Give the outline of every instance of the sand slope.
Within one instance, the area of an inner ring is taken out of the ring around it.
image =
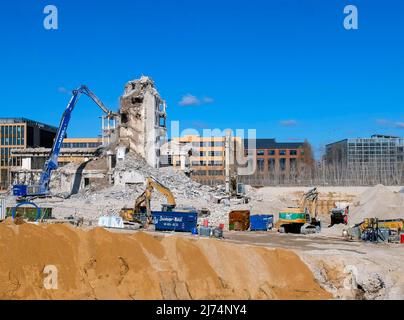
[[[212,239],[202,239],[171,236],[162,237],[140,232],[131,235],[114,233],[98,228],[87,231],[80,230],[64,225],[37,226],[30,224],[17,225],[0,224],[0,299],[272,299],[328,299],[332,296],[322,289],[314,279],[311,272],[295,253],[287,250],[238,245]],[[58,290],[46,290],[43,285],[45,265],[55,265],[58,270]]]

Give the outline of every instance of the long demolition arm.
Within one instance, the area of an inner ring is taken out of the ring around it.
[[[87,86],[83,85],[79,89],[73,90],[73,94],[65,110],[61,119],[60,123],[54,142],[49,158],[46,161],[42,172],[40,177],[39,188],[39,195],[46,195],[49,191],[49,184],[51,176],[52,171],[58,168],[58,159],[63,141],[67,131],[72,112],[81,94],[84,94],[90,97],[107,115],[107,117],[112,118],[116,114],[107,109],[104,104],[89,90]]]
[[[166,197],[168,205],[174,208],[176,206],[176,202],[174,196],[169,188],[165,186],[160,182],[156,179],[152,177],[148,177],[147,181],[147,185],[150,186],[148,189],[151,187],[156,189]]]

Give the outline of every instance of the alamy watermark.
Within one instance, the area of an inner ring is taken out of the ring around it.
[[[54,5],[48,5],[44,7],[43,12],[46,15],[43,21],[43,25],[46,30],[57,30],[58,28],[58,10],[56,6]]]
[[[255,173],[256,168],[256,129],[235,129],[237,130],[226,129],[222,130],[217,128],[213,129],[203,129],[202,134],[197,130],[193,128],[187,128],[180,131],[180,121],[171,121],[170,126],[170,133],[171,139],[174,139],[186,136],[196,136],[195,141],[190,140],[188,144],[192,145],[192,149],[196,152],[195,156],[199,159],[199,144],[203,141],[207,141],[212,142],[214,137],[219,137],[223,138],[230,134],[230,141],[231,145],[229,148],[230,152],[226,159],[230,166],[237,166],[237,175],[250,175]],[[148,138],[150,148],[145,153],[151,155],[155,152],[153,143],[155,138],[151,131]],[[171,142],[166,142],[161,146],[161,150],[166,148],[171,150],[176,147],[169,144]],[[167,164],[164,159],[160,159],[162,164]],[[193,147],[193,143],[198,145]],[[243,150],[247,150],[246,154]]]
[[[57,290],[58,288],[58,270],[56,266],[54,265],[46,265],[43,271],[44,276],[43,285],[46,290]]]
[[[346,15],[343,21],[343,25],[346,30],[357,30],[358,28],[358,10],[356,6],[354,5],[349,5],[345,6],[343,11]]]

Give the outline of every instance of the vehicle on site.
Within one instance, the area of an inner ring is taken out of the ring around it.
[[[330,210],[330,216],[331,222],[330,227],[336,224],[348,224],[349,206],[350,204],[346,202],[335,202],[335,207]]]
[[[230,192],[231,196],[235,197],[240,199],[241,198],[245,197],[246,193],[245,189],[245,185],[242,183],[238,182],[238,180],[237,176],[233,176],[230,180]]]
[[[49,196],[49,185],[52,172],[58,168],[58,159],[61,149],[63,141],[66,135],[68,126],[71,118],[72,113],[79,99],[82,94],[86,95],[92,99],[102,110],[107,116],[107,118],[112,119],[117,116],[117,114],[109,110],[93,92],[92,93],[87,86],[83,85],[77,89],[73,90],[71,98],[63,114],[57,131],[49,157],[45,162],[43,169],[40,176],[39,184],[30,186],[26,185],[13,185],[13,195],[18,197],[17,200],[31,199]]]
[[[294,207],[289,207],[279,212],[279,218],[277,224],[279,232],[292,233],[298,233],[305,234],[319,232],[321,225],[320,221],[317,216],[317,209],[318,193],[317,188],[312,188],[307,192],[303,194],[299,202],[298,206]]]
[[[344,238],[349,239],[354,239],[372,242],[398,242],[400,239],[400,234],[404,229],[404,219],[391,219],[381,220],[377,218],[367,218],[361,222],[343,230],[342,234]]]
[[[184,213],[189,212],[197,212],[196,208],[190,207],[177,207],[175,198],[173,194],[169,188],[161,183],[160,181],[153,177],[150,176],[146,178],[146,186],[144,192],[136,198],[133,209],[122,209],[120,214],[122,218],[126,221],[135,222],[141,223],[142,225],[146,226],[152,222],[152,218],[151,201],[153,191],[156,190],[165,196],[167,202],[161,205],[161,212],[173,212],[175,208],[175,212],[180,212]]]

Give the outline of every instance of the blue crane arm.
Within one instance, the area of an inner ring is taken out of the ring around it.
[[[110,111],[86,86],[82,85],[79,89],[73,90],[73,94],[64,112],[59,125],[58,129],[51,152],[49,157],[46,161],[42,172],[40,177],[38,195],[45,195],[49,193],[49,185],[52,171],[58,168],[58,159],[61,149],[64,138],[66,135],[67,130],[71,117],[72,112],[81,94],[84,94],[90,97],[110,118],[114,117],[116,114]]]

